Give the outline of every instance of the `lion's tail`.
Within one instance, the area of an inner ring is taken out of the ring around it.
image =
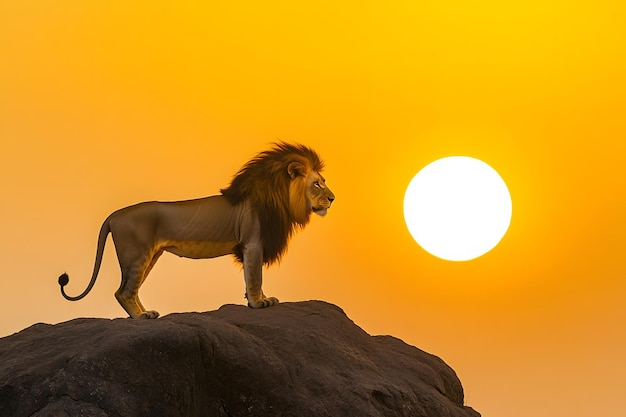
[[[110,216],[103,223],[99,234],[94,268],[92,276],[88,286],[79,296],[68,296],[65,292],[64,287],[69,283],[69,277],[67,273],[64,273],[59,277],[58,282],[60,286],[61,293],[66,300],[75,301],[82,299],[90,292],[94,285],[101,265],[102,259],[107,237],[110,232]]]

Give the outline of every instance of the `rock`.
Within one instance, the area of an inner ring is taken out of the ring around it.
[[[267,309],[255,310],[243,306],[227,305],[213,312],[171,314],[158,320],[104,319],[77,319],[56,325],[36,324],[14,335],[0,339],[0,416],[73,416],[299,416],[345,416],[480,417],[479,413],[464,405],[463,389],[454,371],[440,359],[390,336],[370,336],[350,320],[339,307],[323,302],[283,303]]]

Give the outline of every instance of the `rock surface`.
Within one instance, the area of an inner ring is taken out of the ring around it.
[[[105,319],[77,319],[56,325],[36,324],[14,335],[0,339],[0,416],[152,416],[295,416],[300,417],[345,416],[480,417],[479,413],[463,405],[463,389],[454,371],[440,359],[390,336],[370,336],[350,320],[339,307],[323,302],[284,303],[261,311],[242,306],[227,305],[213,312],[172,314],[157,320]]]

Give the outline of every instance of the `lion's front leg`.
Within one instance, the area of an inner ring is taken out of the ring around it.
[[[246,297],[248,301],[248,306],[252,308],[265,308],[279,303],[278,299],[274,297],[266,297],[262,290],[262,247],[259,245],[246,245],[243,250],[244,276],[246,284]]]

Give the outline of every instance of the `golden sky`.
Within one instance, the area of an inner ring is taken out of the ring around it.
[[[98,229],[109,212],[140,201],[189,199],[217,193],[243,163],[277,139],[302,142],[316,149],[326,161],[325,177],[338,198],[326,218],[316,218],[294,238],[283,263],[266,271],[264,291],[285,301],[321,299],[337,304],[368,333],[393,335],[443,358],[456,370],[466,390],[466,402],[486,416],[528,417],[587,416],[619,417],[626,415],[622,385],[626,372],[625,296],[626,288],[626,54],[626,3],[619,1],[381,1],[251,2],[231,1],[7,0],[0,2],[0,195],[1,337],[38,322],[56,323],[78,317],[124,317],[112,294],[119,284],[119,270],[110,239],[98,282],[89,296],[78,303],[66,302],[58,292],[57,276],[66,270],[72,278],[67,291],[73,295],[85,288],[91,273]],[[514,203],[510,230],[495,250],[471,262],[446,262],[424,252],[410,237],[403,220],[403,193],[414,174],[431,161],[449,155],[469,155],[491,164],[507,183]],[[213,310],[226,303],[244,304],[242,271],[228,258],[197,261],[163,256],[140,292],[145,305],[162,313]]]

